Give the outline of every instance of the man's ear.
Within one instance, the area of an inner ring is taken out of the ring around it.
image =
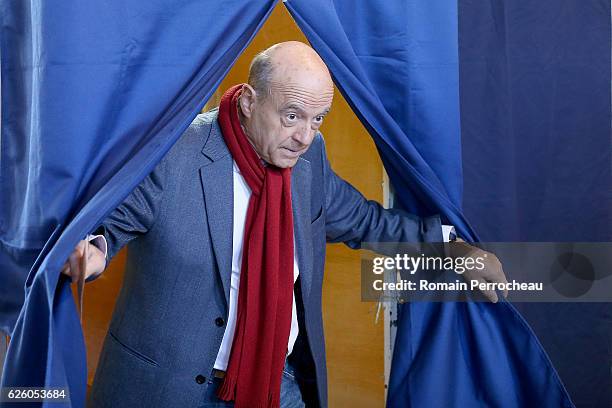
[[[257,100],[257,96],[256,92],[254,88],[248,84],[244,84],[242,89],[242,93],[239,99],[240,108],[242,112],[245,117],[250,118],[253,112],[253,107]]]

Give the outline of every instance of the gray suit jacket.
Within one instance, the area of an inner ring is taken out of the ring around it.
[[[110,258],[129,242],[128,258],[124,281],[104,343],[88,405],[98,407],[133,407],[145,405],[155,407],[197,407],[202,401],[222,339],[228,314],[232,251],[233,195],[232,159],[217,123],[217,110],[198,116],[156,168],[105,221],[101,228],[108,242]],[[422,218],[384,209],[376,202],[368,201],[356,190],[332,171],[326,157],[323,138],[319,133],[309,149],[298,161],[292,171],[292,198],[297,253],[300,275],[295,287],[298,309],[299,335],[290,358],[300,371],[302,389],[307,406],[327,407],[327,385],[321,300],[326,242],[343,242],[355,249],[366,241],[442,241],[439,217]],[[361,279],[357,270],[354,279]]]

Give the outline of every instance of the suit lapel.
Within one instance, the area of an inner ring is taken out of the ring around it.
[[[204,195],[206,214],[215,256],[227,304],[229,306],[229,298],[231,275],[233,220],[233,161],[219,128],[218,124],[215,120],[211,126],[210,133],[202,152],[208,162],[200,168],[200,177]],[[295,249],[297,253],[297,260],[301,279],[302,293],[306,296],[310,294],[312,278],[312,256],[313,252],[310,227],[310,208],[311,174],[310,161],[300,158],[292,170],[291,182],[292,186],[292,202],[294,222]]]
[[[292,170],[291,182],[292,188],[292,202],[294,222],[295,249],[297,252],[297,259],[301,280],[302,292],[305,298],[309,295],[312,281],[312,254],[313,252],[311,235],[310,226],[310,203],[311,181],[311,173],[310,162],[304,159],[300,158]]]
[[[229,296],[231,276],[233,219],[233,162],[216,121],[214,121],[208,138],[202,152],[209,162],[200,168],[200,177],[204,195],[206,215],[213,248],[219,272],[219,277],[222,282],[226,303],[229,307]]]

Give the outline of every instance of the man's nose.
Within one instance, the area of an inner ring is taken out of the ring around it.
[[[312,136],[310,127],[308,126],[302,126],[299,130],[298,128],[294,134],[294,139],[300,143],[301,144],[305,146],[310,144]]]

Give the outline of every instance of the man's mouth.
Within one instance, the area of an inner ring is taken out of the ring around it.
[[[303,153],[304,149],[291,149],[286,147],[282,147],[283,150],[284,148],[286,155],[287,155],[294,158],[297,157],[298,157]]]

